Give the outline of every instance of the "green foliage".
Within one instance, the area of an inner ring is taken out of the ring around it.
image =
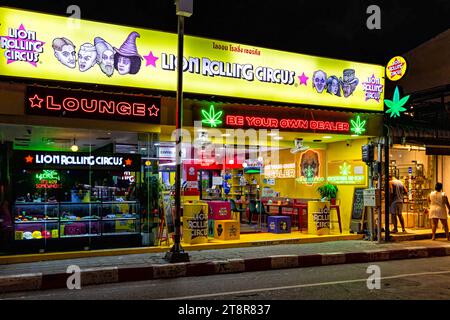
[[[327,183],[319,187],[317,190],[319,193],[322,199],[324,198],[329,199],[335,199],[337,196],[338,188],[336,185]]]

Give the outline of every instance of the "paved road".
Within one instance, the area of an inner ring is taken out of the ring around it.
[[[371,264],[336,265],[320,267],[276,270],[269,271],[182,278],[113,284],[94,286],[87,286],[79,290],[60,289],[56,290],[7,294],[0,295],[0,299],[73,300],[100,300],[104,299],[125,300],[173,299],[188,300],[276,300],[280,299],[289,300],[318,300],[343,299],[347,300],[372,299],[406,300],[411,299],[429,299],[448,300],[450,296],[450,257],[390,261],[377,263],[381,272],[380,289],[368,290],[367,285],[367,267]]]

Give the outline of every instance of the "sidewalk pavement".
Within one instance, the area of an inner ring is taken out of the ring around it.
[[[45,261],[4,265],[0,265],[0,293],[18,291],[66,288],[66,281],[71,274],[66,273],[68,266],[75,265],[81,268],[81,286],[88,285],[192,276],[199,276],[228,273],[260,271],[285,268],[296,268],[349,263],[361,263],[402,259],[423,258],[450,255],[450,242],[439,238],[435,241],[426,240],[380,243],[358,240],[339,241],[316,243],[280,245],[212,250],[193,251],[189,252],[190,262],[184,263],[169,264],[164,259],[165,253],[138,254]]]

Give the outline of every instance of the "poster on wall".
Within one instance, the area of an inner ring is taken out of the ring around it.
[[[66,17],[0,7],[0,75],[5,76],[109,85],[171,91],[176,91],[177,34],[138,28],[81,20],[76,28]],[[186,35],[184,45],[184,92],[289,103],[377,111],[384,111],[384,76],[385,70],[384,66],[286,52],[225,41],[202,38]]]
[[[325,182],[324,154],[324,150],[316,149],[310,149],[301,153],[295,154],[296,164],[296,182],[304,185],[311,186]]]
[[[328,163],[327,182],[338,185],[367,185],[367,166],[364,162],[360,161],[345,160],[343,161],[334,161]]]

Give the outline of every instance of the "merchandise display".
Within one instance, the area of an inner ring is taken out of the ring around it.
[[[15,213],[14,225],[15,229],[15,240],[23,240],[54,239],[76,237],[87,237],[108,235],[133,234],[138,234],[140,231],[139,203],[135,201],[121,201],[119,202],[71,203],[55,203],[50,204],[44,203],[16,203],[13,209]],[[51,216],[47,215],[51,212]]]

